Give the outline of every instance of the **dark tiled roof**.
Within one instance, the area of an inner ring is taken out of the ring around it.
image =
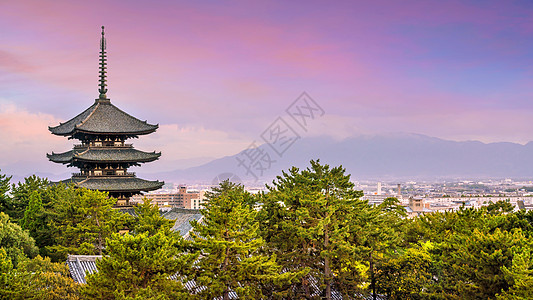
[[[62,181],[62,182],[67,184],[73,182],[77,186],[94,190],[114,192],[128,192],[149,191],[161,188],[164,184],[164,182],[156,181],[150,181],[134,177],[116,177],[96,176],[94,177],[74,177],[70,179]]]
[[[201,221],[202,215],[199,210],[174,208],[173,209],[163,214],[163,217],[170,220],[175,220],[175,224],[172,228],[172,230],[180,233],[185,239],[189,239],[189,233],[192,228],[190,221],[194,220]]]
[[[172,230],[176,231],[184,238],[189,240],[189,233],[192,228],[189,223],[192,220],[196,220],[201,221],[202,216],[199,210],[175,208],[163,214],[166,219],[177,220]],[[96,265],[96,259],[100,259],[102,256],[83,256],[69,255],[67,262],[70,272],[75,281],[79,283],[86,283],[85,278],[85,274],[86,272],[90,273],[97,272]],[[322,291],[317,280],[312,276],[306,277],[309,281],[311,288],[312,297],[320,297]],[[183,283],[188,291],[192,294],[196,294],[207,288],[204,286],[198,286],[194,280],[183,282]],[[332,287],[332,299],[337,300],[342,300],[343,298],[342,294],[336,290],[335,286]],[[229,295],[230,299],[238,299],[238,295],[232,290]],[[168,277],[173,280],[184,280],[176,274]],[[382,297],[378,297],[378,299],[382,299]],[[215,298],[219,300],[223,298]]]
[[[134,208],[132,207],[118,207],[119,211],[125,214],[128,214],[133,217],[137,217],[137,215]]]
[[[103,258],[101,255],[68,255],[66,263],[69,269],[71,275],[75,282],[82,284],[86,284],[86,275],[88,275],[98,271],[96,264],[96,260]],[[198,286],[194,280],[190,280],[192,281],[183,282],[185,288],[189,290],[193,295],[207,288],[204,286]],[[229,291],[229,299],[238,299],[238,295],[233,291]],[[175,274],[168,277],[172,280],[180,281],[183,279]],[[215,299],[220,300],[223,298],[221,297]]]
[[[97,99],[93,105],[72,119],[55,127],[48,127],[53,134],[60,135],[71,135],[78,131],[90,133],[129,134],[136,134],[134,135],[147,134],[153,132],[158,128],[158,125],[151,125],[132,116],[121,110],[115,106],[107,99]]]
[[[148,162],[156,160],[160,157],[161,153],[151,152],[145,152],[132,148],[116,147],[112,147],[108,148],[86,148],[76,149],[62,153],[57,153],[47,154],[47,157],[52,161],[58,163],[70,163],[74,160],[100,162]]]
[[[69,255],[66,262],[72,277],[77,283],[86,284],[86,274],[91,274],[98,271],[96,265],[96,260],[103,257],[99,255],[85,256],[87,255]],[[319,286],[318,282],[312,275],[307,277],[311,287],[311,296],[319,298],[321,295],[322,290]],[[200,286],[193,280],[183,282],[183,283],[188,291],[192,294],[196,294],[206,289],[206,286]],[[342,294],[335,289],[333,285],[332,292],[332,300],[342,300],[343,298]],[[229,294],[229,299],[238,299],[238,295],[235,291],[231,290]],[[184,280],[176,274],[168,277],[173,280]],[[380,294],[377,299],[384,299]],[[214,299],[222,299],[222,297]],[[362,297],[360,298],[364,299],[366,298]]]
[[[98,271],[96,265],[96,260],[101,258],[103,256],[95,255],[68,255],[66,263],[69,269],[71,275],[75,282],[86,284],[86,275],[91,274]]]

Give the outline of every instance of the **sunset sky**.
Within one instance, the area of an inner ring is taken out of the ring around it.
[[[141,150],[164,152],[161,161],[153,163],[153,170],[174,169],[241,151],[254,141],[304,90],[324,109],[325,115],[313,123],[305,135],[312,136],[329,135],[339,139],[362,134],[380,134],[394,132],[418,133],[445,139],[527,143],[533,139],[533,1],[156,1],[0,1],[0,167],[3,172],[22,175],[37,171],[56,173],[74,171],[47,161],[45,153],[68,151],[74,142],[51,134],[46,128],[66,121],[90,106],[97,96],[100,27],[105,24],[109,62],[109,97],[116,106],[143,120],[161,125],[157,133],[132,141]]]

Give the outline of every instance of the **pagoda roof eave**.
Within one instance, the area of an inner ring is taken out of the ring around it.
[[[57,153],[47,154],[48,159],[53,162],[67,164],[79,161],[85,162],[106,163],[143,163],[155,161],[161,156],[161,152],[146,152],[131,148],[127,148],[123,149],[119,148],[113,148],[108,149],[102,148],[92,148],[83,148],[71,150],[63,153]]]
[[[155,125],[150,125],[153,126],[153,129],[145,130],[146,131],[129,132],[123,131],[125,132],[106,132],[90,131],[78,129],[76,128],[72,133],[68,134],[64,134],[63,136],[76,135],[76,134],[97,135],[124,135],[133,136],[144,135],[149,134],[154,132],[158,129],[159,125],[157,124]]]
[[[53,134],[61,136],[70,136],[79,133],[113,135],[142,135],[151,133],[158,129],[159,125],[154,125],[138,119],[121,110],[112,104],[109,99],[96,99],[94,104],[73,118],[66,122],[54,127],[49,127],[49,131]]]
[[[128,192],[137,193],[143,191],[151,191],[159,189],[164,185],[164,181],[151,181],[142,179],[135,177],[123,177],[115,176],[111,177],[101,176],[96,177],[74,177],[60,182],[68,184],[73,182],[78,187],[109,192]]]

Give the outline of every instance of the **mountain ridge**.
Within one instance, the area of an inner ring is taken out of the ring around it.
[[[258,182],[269,182],[277,176],[281,174],[281,170],[286,170],[293,166],[305,169],[311,159],[317,159],[332,166],[343,165],[354,180],[415,178],[419,179],[442,178],[524,178],[533,177],[533,168],[528,167],[533,164],[533,141],[524,145],[510,142],[499,142],[485,143],[478,141],[453,141],[419,134],[403,133],[377,135],[362,135],[339,140],[329,137],[309,137],[298,140],[280,157],[265,144],[258,147],[259,151],[268,152],[276,162],[260,176]],[[159,172],[145,175],[172,182],[187,183],[197,182],[208,183],[222,173],[235,174],[245,182],[255,182],[255,178],[248,173],[237,161],[237,157],[245,158],[243,150],[237,154],[216,159],[200,166],[166,172]]]

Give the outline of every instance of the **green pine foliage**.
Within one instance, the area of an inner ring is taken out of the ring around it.
[[[23,219],[21,221],[21,226],[22,228],[31,232],[35,232],[40,224],[40,218],[43,212],[43,208],[41,196],[38,191],[32,191],[29,198],[29,203],[27,209],[25,210]]]
[[[355,248],[356,257],[360,260],[364,262],[368,269],[366,273],[368,279],[366,289],[362,290],[362,294],[369,295],[374,299],[378,299],[378,283],[378,278],[382,276],[384,264],[390,260],[397,258],[402,249],[402,245],[405,239],[403,231],[407,221],[404,207],[400,206],[398,198],[389,197],[385,199],[380,205],[374,206],[365,205],[352,214],[350,220],[351,226],[350,239]]]
[[[89,299],[182,299],[187,297],[181,281],[173,279],[169,276],[178,276],[190,262],[185,256],[180,255],[182,247],[182,242],[179,236],[175,234],[171,234],[160,231],[151,236],[147,231],[136,235],[126,234],[113,234],[107,241],[107,255],[97,262],[98,272],[87,277],[87,284],[82,291],[83,295]]]
[[[153,235],[160,231],[169,232],[174,224],[174,220],[169,220],[162,217],[158,207],[150,202],[153,200],[146,198],[144,198],[142,203],[134,207],[135,215],[136,215],[135,219],[132,223],[132,231],[135,233],[141,233],[148,232],[149,235]]]
[[[49,224],[50,229],[53,235],[54,244],[46,247],[52,257],[59,261],[66,259],[68,254],[101,255],[105,253],[105,240],[113,234],[124,228],[131,217],[113,208],[117,200],[113,198],[109,198],[107,193],[70,186],[59,191],[52,200],[51,217]]]
[[[224,181],[213,193],[208,194],[201,222],[192,222],[194,230],[191,234],[193,241],[191,245],[192,252],[196,260],[188,278],[194,280],[198,286],[202,286],[206,288],[196,291],[195,296],[201,299],[209,299],[218,298],[228,300],[231,292],[243,299],[260,299],[264,297],[262,286],[280,285],[292,282],[302,275],[301,272],[282,272],[281,267],[277,264],[275,255],[267,256],[259,252],[265,245],[264,240],[258,234],[257,212],[254,208],[253,196],[244,190],[243,186]]]
[[[49,258],[43,258],[38,256],[33,259],[23,259],[15,269],[4,248],[0,248],[0,299],[18,299],[22,300],[29,299],[41,300],[39,299],[60,300],[79,300],[79,285],[71,278],[67,267],[63,264],[55,263],[51,262]]]
[[[513,259],[510,267],[503,266],[501,270],[505,279],[510,287],[509,289],[497,295],[497,299],[509,299],[518,300],[533,299],[533,249],[530,247],[515,247],[510,250],[513,252]]]
[[[50,258],[44,258],[38,256],[33,259],[22,261],[16,271],[16,276],[15,281],[21,281],[24,288],[19,291],[17,297],[13,298],[26,299],[75,300],[80,299],[80,295],[79,291],[80,285],[75,282],[70,275],[67,266],[63,263],[55,263],[51,262]]]
[[[56,206],[60,201],[57,199],[67,199],[74,200],[68,197],[75,192],[72,186],[68,187],[63,184],[55,184],[48,186],[38,194],[33,196],[33,201],[30,196],[29,206],[26,209],[22,222],[23,228],[27,229],[32,237],[35,239],[36,244],[39,248],[40,255],[44,257],[53,257],[56,262],[64,258],[56,258],[53,252],[50,251],[49,247],[56,244],[54,237],[56,234],[55,230],[51,227],[52,220],[57,220],[61,218],[56,212]]]
[[[305,170],[293,168],[278,178],[262,197],[263,207],[260,212],[261,233],[267,244],[267,251],[278,256],[279,261],[285,270],[294,271],[309,270],[308,274],[300,280],[284,287],[283,291],[289,298],[320,298],[331,299],[332,288],[344,289],[346,298],[355,297],[366,275],[367,265],[357,258],[357,249],[351,234],[356,230],[351,221],[353,216],[363,210],[368,209],[368,203],[359,199],[363,193],[354,189],[354,185],[342,167],[331,168],[327,165],[322,165],[317,161],[311,161],[311,167]],[[311,285],[315,280],[316,285]],[[318,290],[312,287],[317,286]]]
[[[243,186],[225,182],[208,193],[202,220],[195,222],[188,242],[171,229],[174,222],[163,218],[158,208],[147,200],[135,207],[135,218],[112,208],[116,201],[105,193],[59,184],[49,185],[47,180],[32,176],[15,185],[10,185],[11,176],[0,175],[0,299],[228,299],[230,295],[245,299],[331,299],[337,293],[346,299],[533,299],[533,211],[516,211],[509,201],[497,202],[478,209],[467,208],[441,213],[432,213],[409,219],[397,198],[387,198],[379,205],[372,206],[360,199],[362,193],[356,190],[342,167],[331,167],[312,160],[310,167],[303,170],[293,168],[279,175],[265,193],[254,195],[246,192]],[[103,255],[97,263],[98,272],[87,277],[87,286],[74,283],[63,263],[68,254]],[[194,283],[197,288],[190,290],[184,288]]]
[[[12,266],[17,267],[19,261],[23,260],[26,257],[35,257],[38,253],[38,249],[35,245],[34,239],[29,235],[28,231],[23,230],[18,224],[11,222],[9,216],[0,211],[0,248],[2,248],[11,262]]]
[[[10,181],[12,177],[5,174],[0,174],[0,212],[8,213],[6,212],[11,209],[11,197],[10,195],[11,187]]]
[[[3,299],[11,299],[15,298],[16,292],[24,288],[19,282],[15,280],[15,275],[13,270],[13,266],[12,259],[9,257],[5,248],[1,246],[0,251],[0,297]]]
[[[423,292],[427,297],[438,298],[465,298],[494,299],[498,297],[517,295],[519,291],[527,291],[527,289],[517,289],[521,282],[526,282],[530,279],[526,267],[528,263],[527,257],[533,246],[531,239],[531,212],[521,212],[513,213],[508,211],[506,203],[497,203],[491,207],[483,207],[479,209],[463,208],[456,212],[434,213],[415,219],[409,226],[407,230],[407,237],[411,242],[416,239],[420,241],[430,241],[434,246],[429,252],[431,257],[432,267],[425,270],[433,270],[433,279],[425,284]]]
[[[97,261],[98,273],[88,276],[87,285],[83,290],[84,297],[91,299],[180,299],[187,298],[187,294],[180,280],[185,272],[192,263],[192,257],[183,254],[186,246],[183,240],[179,234],[170,230],[174,222],[161,217],[158,207],[153,205],[149,199],[144,199],[143,203],[135,207],[136,218],[133,222],[133,230],[125,235],[113,234],[106,242],[106,254],[101,260]]]
[[[376,275],[376,288],[380,295],[385,295],[387,299],[395,300],[406,299],[425,299],[425,289],[433,283],[433,275],[436,274],[435,263],[429,251],[434,248],[430,241],[403,250],[397,255],[383,261]]]
[[[14,222],[18,222],[20,224],[26,210],[29,204],[31,195],[35,192],[42,193],[42,191],[46,189],[50,182],[47,179],[38,177],[34,175],[31,176],[26,178],[25,177],[24,182],[20,182],[17,184],[13,184],[11,190],[12,197],[9,202],[6,208],[5,213],[7,213]]]

